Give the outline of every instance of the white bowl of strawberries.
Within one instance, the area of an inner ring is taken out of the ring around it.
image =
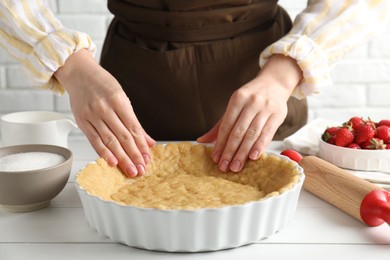
[[[370,119],[364,119],[361,117],[352,117],[341,125],[335,126],[330,126],[325,130],[321,136],[319,144],[319,156],[323,159],[337,166],[348,169],[366,171],[390,171],[390,120],[384,119],[377,122]]]

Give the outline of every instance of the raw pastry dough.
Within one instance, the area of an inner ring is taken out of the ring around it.
[[[257,161],[248,161],[243,170],[239,173],[230,172],[226,173],[219,171],[218,167],[210,158],[211,148],[200,144],[184,143],[172,143],[165,145],[158,145],[152,148],[152,160],[148,165],[144,176],[128,179],[118,167],[110,167],[101,157],[94,163],[87,165],[77,176],[77,180],[80,186],[88,192],[105,200],[114,201],[121,204],[147,208],[191,210],[202,208],[218,208],[230,205],[238,205],[278,195],[291,188],[299,179],[299,172],[294,162],[283,159],[275,155],[269,155],[265,152]]]

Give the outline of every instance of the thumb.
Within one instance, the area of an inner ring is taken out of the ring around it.
[[[221,120],[217,122],[217,123],[213,128],[203,135],[201,137],[197,138],[197,142],[202,143],[211,143],[216,141],[217,139],[218,134]]]

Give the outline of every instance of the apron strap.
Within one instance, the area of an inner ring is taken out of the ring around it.
[[[219,40],[228,39],[253,30],[265,29],[272,25],[275,16],[278,10],[277,1],[273,0],[263,1],[248,4],[217,8],[208,8],[199,10],[179,11],[174,11],[140,6],[132,4],[128,1],[118,0],[108,0],[108,9],[113,13],[124,27],[134,33],[141,35],[150,39],[177,42],[193,42]]]

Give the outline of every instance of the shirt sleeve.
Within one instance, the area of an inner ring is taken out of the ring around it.
[[[293,91],[292,95],[298,98],[303,98],[309,95],[319,93],[323,88],[332,84],[330,72],[335,63],[356,46],[368,40],[384,27],[385,22],[389,9],[389,0],[309,0],[306,8],[296,17],[293,27],[290,32],[278,41],[266,48],[260,55],[260,66],[262,68],[272,54],[282,54],[294,58],[297,62],[303,73],[303,79],[297,87]]]
[[[75,52],[84,48],[90,51],[94,55],[96,50],[96,46],[87,34],[65,28],[58,19],[54,16],[45,0],[0,0],[0,45],[4,48],[17,60],[22,64],[22,69],[30,82],[35,86],[46,88],[58,93],[63,93],[64,89],[53,75],[65,62],[68,57]]]

